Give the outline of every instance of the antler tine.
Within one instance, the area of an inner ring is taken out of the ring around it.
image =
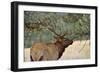
[[[48,27],[48,31],[49,30],[53,33],[58,36],[61,36],[55,32],[56,31]]]
[[[69,32],[65,32],[65,33],[60,36],[64,36],[63,37]]]
[[[42,22],[37,23],[40,24],[45,27],[50,31],[56,35],[59,36],[60,36],[57,32],[56,34],[55,28],[54,30],[52,26],[48,27],[50,25],[45,26]]]

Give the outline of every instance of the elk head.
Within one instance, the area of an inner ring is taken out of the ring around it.
[[[55,37],[56,40],[55,45],[57,46],[59,50],[59,54],[58,59],[60,58],[65,50],[65,48],[66,48],[73,43],[73,41],[68,39],[64,38],[64,36],[59,36]]]
[[[64,38],[64,36],[57,36],[59,37],[55,37],[56,41],[55,44],[57,45],[61,45],[63,47],[61,48],[66,48],[67,47],[73,43],[73,41],[68,39]]]

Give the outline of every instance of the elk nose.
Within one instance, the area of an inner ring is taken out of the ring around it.
[[[71,41],[71,45],[73,42],[74,41]]]

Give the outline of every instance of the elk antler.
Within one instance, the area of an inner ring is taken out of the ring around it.
[[[64,37],[68,32],[65,32],[65,33],[60,36]]]
[[[61,36],[55,32],[56,31],[50,28],[47,29],[49,30],[53,33],[58,36]]]

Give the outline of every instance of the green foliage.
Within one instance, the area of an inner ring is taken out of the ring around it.
[[[24,14],[24,27],[25,33],[24,37],[25,43],[24,42],[25,46],[25,47],[29,47],[31,46],[33,42],[37,41],[48,42],[52,40],[54,40],[54,36],[57,35],[61,35],[66,34],[66,36],[65,37],[69,39],[75,40],[84,39],[90,38],[90,14],[86,14],[82,13],[83,14],[75,13],[69,13],[53,12],[43,12],[29,11],[25,11]],[[28,44],[30,45],[27,45]]]

